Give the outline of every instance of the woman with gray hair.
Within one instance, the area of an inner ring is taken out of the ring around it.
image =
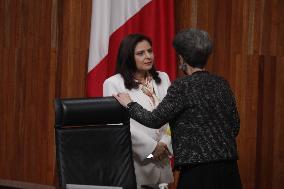
[[[177,79],[169,88],[165,97],[159,105],[151,112],[144,109],[136,102],[132,101],[127,93],[123,93],[115,94],[114,97],[125,107],[129,110],[130,117],[144,125],[151,128],[159,128],[169,121],[171,128],[175,167],[181,170],[178,185],[178,189],[238,189],[242,188],[237,162],[238,158],[236,138],[239,132],[240,124],[238,113],[234,96],[227,81],[223,78],[205,71],[204,68],[211,53],[213,45],[206,32],[198,29],[189,29],[178,33],[173,41],[173,45],[178,55],[180,63],[180,67],[187,76]]]

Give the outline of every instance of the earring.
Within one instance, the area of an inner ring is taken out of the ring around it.
[[[183,70],[181,71],[186,71],[187,69],[187,64],[186,63],[182,63],[179,65],[179,69]]]

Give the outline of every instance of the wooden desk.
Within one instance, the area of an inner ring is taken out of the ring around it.
[[[55,186],[45,185],[33,183],[19,181],[9,180],[0,179],[0,189],[56,189],[56,187]]]

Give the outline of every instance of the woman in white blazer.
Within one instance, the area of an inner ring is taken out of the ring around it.
[[[103,96],[111,96],[118,93],[125,92],[129,93],[132,99],[140,104],[149,111],[152,111],[164,97],[170,84],[169,76],[166,73],[157,71],[154,66],[154,55],[152,49],[152,41],[147,37],[140,34],[131,34],[124,38],[120,45],[118,54],[116,72],[118,73],[104,81],[103,88]],[[171,139],[168,133],[167,129],[169,129],[168,124],[159,129],[150,129],[131,119],[130,122],[130,128],[132,140],[133,157],[136,177],[138,188],[158,188],[159,184],[169,183],[173,182],[173,177],[169,159],[169,155],[171,154]]]

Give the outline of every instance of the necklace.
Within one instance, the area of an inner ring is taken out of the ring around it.
[[[146,83],[143,83],[139,82],[140,89],[141,89],[143,93],[147,95],[150,99],[151,100],[150,103],[151,104],[153,109],[155,108],[159,101],[159,100],[155,93],[154,88],[151,81],[152,81],[152,77],[146,77],[145,82]]]

